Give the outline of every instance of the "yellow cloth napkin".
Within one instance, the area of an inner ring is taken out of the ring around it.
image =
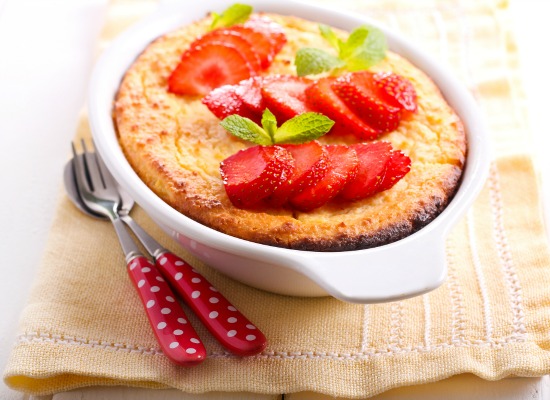
[[[43,259],[28,303],[21,317],[20,334],[3,377],[9,386],[32,394],[47,394],[90,385],[127,385],[155,388],[177,388],[187,392],[238,391],[272,394],[309,391],[350,398],[365,398],[395,387],[425,383],[468,372],[492,380],[510,376],[537,376],[550,373],[550,257],[542,224],[536,177],[529,155],[525,155],[527,130],[516,48],[510,34],[505,2],[493,1],[326,0],[321,2],[374,17],[398,30],[450,66],[476,96],[488,120],[496,157],[487,183],[474,206],[447,239],[448,280],[440,288],[428,294],[404,301],[368,306],[347,304],[331,298],[303,298],[287,297],[256,290],[222,276],[183,251],[136,207],[134,217],[167,247],[191,262],[265,332],[270,346],[259,356],[239,359],[225,352],[195,318],[191,319],[210,352],[204,364],[190,369],[174,366],[160,352],[139,301],[127,276],[115,234],[110,224],[83,216],[62,195]],[[114,1],[104,39],[111,38],[139,14],[153,10],[153,1]],[[87,121],[83,116],[77,135],[89,136]]]

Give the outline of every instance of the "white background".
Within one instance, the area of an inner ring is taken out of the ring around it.
[[[15,339],[18,318],[29,294],[33,277],[39,263],[58,197],[62,191],[62,168],[69,155],[69,145],[74,133],[79,112],[85,103],[87,84],[92,68],[95,44],[105,17],[108,0],[0,0],[0,251],[3,261],[0,282],[0,372],[4,366]],[[547,226],[550,226],[550,164],[547,154],[550,148],[548,117],[550,113],[550,56],[545,56],[548,52],[548,17],[550,13],[550,0],[511,0],[514,27],[522,58],[523,78],[528,96],[532,129],[539,168],[542,173]],[[513,380],[518,389],[505,391],[515,398],[536,398],[550,397],[543,380]],[[0,400],[16,399],[21,400],[23,396],[8,389],[0,382]]]

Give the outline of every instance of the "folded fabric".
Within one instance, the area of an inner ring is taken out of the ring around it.
[[[349,0],[342,2],[324,0],[323,4],[344,7],[377,19],[402,32],[432,54],[449,64],[476,96],[488,122],[496,155],[487,184],[473,207],[451,233],[447,241],[448,280],[438,289],[428,294],[400,302],[371,305],[352,305],[330,298],[300,298],[277,295],[246,286],[217,273],[182,249],[154,224],[138,206],[132,214],[162,244],[188,261],[216,286],[267,335],[269,347],[257,357],[239,358],[227,353],[189,312],[190,318],[209,351],[208,359],[198,367],[184,368],[173,365],[160,351],[127,274],[116,236],[110,224],[83,216],[62,193],[41,265],[28,303],[20,319],[20,333],[3,377],[10,387],[32,394],[49,394],[89,385],[125,385],[154,388],[175,388],[192,393],[218,391],[275,394],[308,391],[349,398],[364,398],[396,387],[431,382],[467,372],[492,380],[510,376],[540,376],[550,372],[550,255],[542,222],[536,175],[529,155],[525,153],[523,101],[516,60],[517,56],[506,18],[506,9],[497,1],[369,1]],[[110,17],[102,39],[104,44],[139,14],[153,9],[154,1],[113,1]],[[89,137],[86,115],[82,116],[76,136]]]

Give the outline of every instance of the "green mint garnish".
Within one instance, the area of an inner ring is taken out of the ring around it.
[[[386,55],[387,46],[384,34],[378,29],[374,27],[365,25],[358,28],[353,31],[345,42],[338,38],[332,29],[324,24],[319,26],[321,34],[337,51],[337,56],[328,53],[323,50],[311,48],[304,48],[297,51],[295,62],[298,76],[302,76],[326,72],[340,68],[345,68],[351,71],[355,71],[367,69],[384,59]]]
[[[295,61],[298,76],[315,75],[326,71],[345,66],[347,64],[339,58],[320,49],[312,48],[302,48],[297,51]]]
[[[296,144],[308,142],[316,139],[322,136],[330,130],[335,122],[322,114],[312,112],[308,112],[297,116],[285,122],[279,127],[274,136],[274,143],[289,143]]]
[[[384,34],[377,28],[366,26],[362,26],[353,31],[346,42],[341,47],[339,56],[345,62],[348,69],[352,71],[367,69],[371,67],[384,59],[386,54],[387,46]]]
[[[319,27],[320,32],[323,37],[326,40],[335,48],[339,50],[343,43],[343,41],[339,38],[338,38],[334,32],[330,27],[326,25],[320,24]]]
[[[275,116],[266,108],[262,116],[262,128],[251,120],[247,118],[234,114],[227,117],[219,123],[226,129],[226,130],[235,136],[259,145],[286,144],[290,143],[295,144],[303,143],[314,140],[322,136],[329,131],[334,124],[332,120],[322,114],[310,112],[299,115],[287,121],[278,128]]]
[[[227,117],[220,122],[221,126],[235,136],[247,141],[262,145],[268,145],[273,143],[273,139],[269,133],[250,119],[234,114]]]
[[[230,27],[230,26],[245,22],[249,17],[253,10],[252,6],[236,3],[231,6],[224,11],[220,14],[213,12],[213,20],[210,29],[214,29],[222,27]]]

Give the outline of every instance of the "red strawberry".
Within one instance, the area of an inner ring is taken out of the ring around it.
[[[374,74],[367,71],[349,73],[340,77],[332,84],[332,88],[344,103],[364,122],[375,129],[383,133],[389,132],[397,129],[400,121],[400,114],[401,108],[394,106],[385,100],[385,96],[380,93],[380,88],[374,78]]]
[[[259,116],[259,120],[261,120],[261,116],[265,108],[265,105],[261,90],[263,85],[264,78],[260,77],[254,77],[240,82],[237,86],[236,91],[237,95],[241,98],[245,106],[253,112]]]
[[[405,78],[393,73],[384,72],[375,74],[374,78],[378,87],[380,88],[381,97],[394,106],[412,113],[416,112],[417,108],[417,94],[411,82]]]
[[[264,100],[265,106],[276,116],[278,124],[282,124],[289,119],[306,112],[311,111],[305,101],[305,89],[313,82],[308,79],[289,75],[272,76],[264,80],[261,91]]]
[[[245,27],[264,33],[269,36],[270,40],[272,44],[272,51],[274,56],[281,50],[286,43],[287,39],[282,26],[267,17],[263,16],[254,15],[248,20],[244,24]]]
[[[168,79],[168,83],[169,91],[176,94],[199,95],[205,95],[215,88],[227,84],[233,84],[257,74],[252,68],[247,61],[237,49],[233,46],[216,43],[210,43],[203,46],[192,47],[184,53],[179,64]]]
[[[355,178],[358,167],[358,159],[356,151],[352,147],[341,145],[326,145],[329,159],[329,169],[323,178],[316,185],[307,187],[300,193],[290,198],[290,204],[297,209],[303,211],[309,211],[325,204],[337,195],[347,182]]]
[[[379,191],[383,191],[391,188],[410,171],[411,167],[411,159],[400,151],[393,150],[390,159],[387,165],[386,172],[382,181],[379,186]]]
[[[259,56],[252,50],[252,43],[245,38],[242,34],[228,29],[217,29],[207,33],[192,43],[191,47],[202,46],[209,43],[228,45],[236,48],[247,61],[250,65],[250,68],[258,72],[261,70],[261,62]]]
[[[226,29],[239,33],[241,35],[252,44],[252,50],[259,56],[260,60],[261,68],[264,69],[268,68],[271,64],[276,53],[274,50],[274,45],[269,35],[261,30],[254,29],[251,27],[246,27],[242,25],[235,25]]]
[[[316,185],[325,175],[328,169],[328,153],[324,146],[323,146],[316,141],[312,141],[307,143],[295,145],[289,144],[281,146],[291,153],[294,159],[295,168],[293,172],[273,193],[267,200],[269,205],[277,207],[284,205],[290,196],[298,194],[307,187]]]
[[[359,160],[359,165],[357,174],[355,178],[347,183],[338,196],[343,199],[348,200],[356,200],[365,198],[379,191],[380,186],[384,179],[387,167],[391,157],[393,148],[389,142],[374,142],[372,143],[365,143],[353,145]]]
[[[331,119],[335,121],[335,124],[331,130],[332,133],[341,134],[352,134],[361,140],[372,140],[377,138],[381,133],[366,124],[354,114],[350,108],[343,102],[333,90],[331,86],[336,79],[335,77],[327,77],[319,80],[307,88],[305,92],[306,98],[306,103],[311,109],[324,114]]]
[[[220,165],[220,170],[224,186],[229,199],[236,207],[243,208],[253,207],[273,192],[291,174],[294,167],[294,161],[290,153],[280,146],[255,146],[240,151],[224,160]]]
[[[202,101],[217,118],[223,119],[230,115],[235,114],[248,118],[260,124],[262,112],[264,108],[260,85],[262,80],[260,77],[254,77],[243,81],[236,85],[225,85],[215,89],[203,98]]]

